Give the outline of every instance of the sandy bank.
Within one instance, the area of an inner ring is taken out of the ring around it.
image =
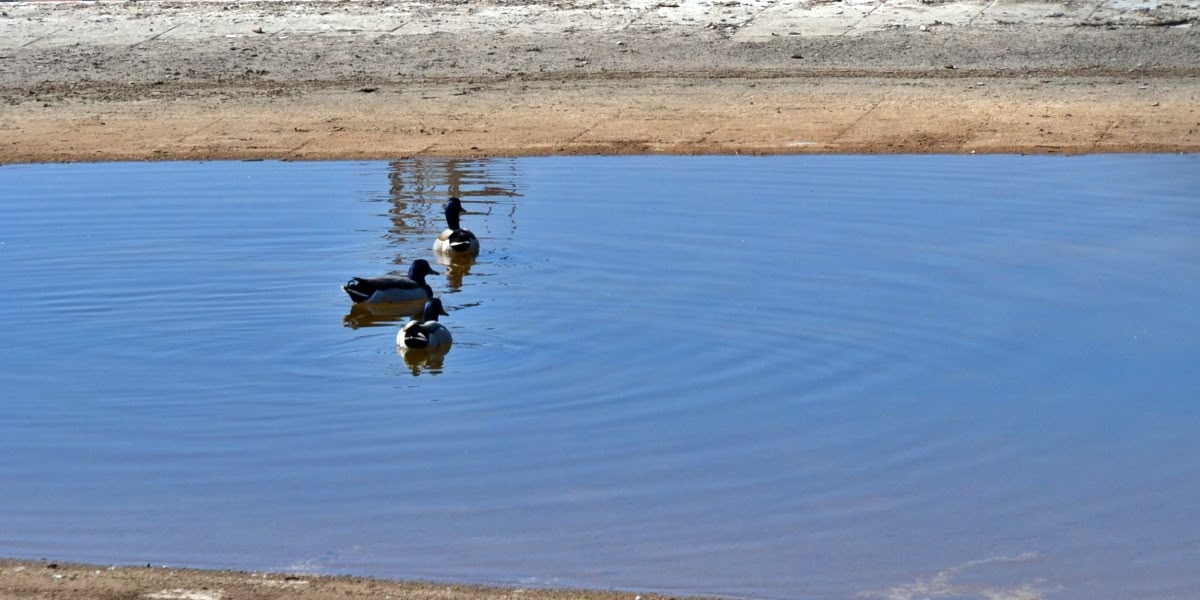
[[[1161,4],[1136,10],[1115,0],[1053,1],[912,0],[580,2],[238,2],[0,3],[0,162],[242,158],[328,159],[433,156],[646,153],[962,152],[1191,152],[1200,149],[1200,37],[1195,26],[1200,3]]]
[[[640,596],[643,600],[661,600],[681,597],[631,592],[604,592],[506,588],[448,585],[423,582],[395,582],[353,577],[339,577],[232,571],[208,571],[159,567],[102,566],[0,559],[0,600],[136,600],[272,600],[286,598],[292,600],[326,600],[352,598],[386,598],[408,600],[632,600]]]

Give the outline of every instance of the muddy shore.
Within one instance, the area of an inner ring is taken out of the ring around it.
[[[416,155],[456,156],[663,153],[1029,152],[1033,153],[1192,152],[1200,148],[1200,44],[1199,3],[1159,3],[1136,9],[1114,1],[814,0],[472,2],[437,0],[430,2],[0,2],[0,162],[175,159],[382,159]]]

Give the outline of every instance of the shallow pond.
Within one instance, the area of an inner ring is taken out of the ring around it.
[[[533,585],[631,588],[769,598],[1200,598],[1200,158],[1193,156],[1019,157],[1013,156],[645,157],[343,163],[203,163],[0,166],[0,556],[118,563],[158,563]],[[398,355],[393,338],[407,311],[354,311],[339,286],[351,276],[399,271],[430,252],[447,196],[463,196],[484,250],[474,264],[442,266],[430,282],[447,305],[455,346],[441,359]]]

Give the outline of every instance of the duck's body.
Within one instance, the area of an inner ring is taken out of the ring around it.
[[[425,282],[425,277],[430,274],[438,275],[425,259],[418,259],[410,266],[407,277],[392,276],[364,277],[355,277],[348,281],[342,288],[355,303],[400,303],[432,298],[433,293],[431,287]]]
[[[396,342],[399,347],[406,349],[432,351],[442,351],[449,348],[453,340],[450,331],[438,321],[438,315],[447,315],[439,298],[434,298],[427,301],[421,318],[411,320],[401,328],[396,337]]]
[[[446,228],[434,242],[433,250],[441,254],[472,256],[477,255],[480,247],[479,241],[473,233],[468,230]]]
[[[460,215],[467,213],[463,207],[460,199],[452,196],[445,206],[445,215],[447,223],[447,228],[443,230],[433,244],[433,250],[438,253],[454,255],[473,256],[479,253],[480,246],[477,237],[470,231],[460,227]]]

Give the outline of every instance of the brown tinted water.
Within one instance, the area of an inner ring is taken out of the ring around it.
[[[1200,202],[1200,164],[1194,156],[759,157],[627,157],[373,163],[192,163],[0,166],[0,555],[88,561],[289,570],[516,584],[639,588],[771,598],[1183,598],[1200,596],[1200,407]],[[432,287],[445,301],[455,346],[441,361],[405,361],[393,344],[405,311],[355,311],[338,287],[351,276],[400,271],[429,252],[448,195],[463,196],[484,250],[472,265],[439,266]]]

